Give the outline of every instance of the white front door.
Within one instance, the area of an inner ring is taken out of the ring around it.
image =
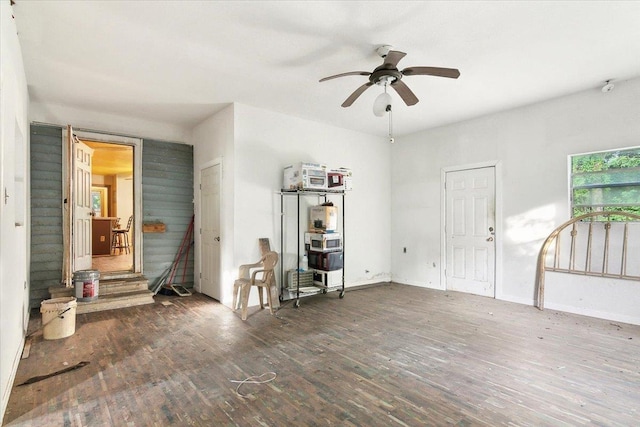
[[[495,296],[495,168],[490,166],[481,168],[447,172],[445,176],[445,232],[446,262],[445,275],[446,289],[493,297]]]
[[[220,199],[221,177],[221,164],[216,164],[201,170],[201,245],[200,278],[201,292],[221,302],[222,295],[220,284]]]
[[[92,180],[91,169],[91,158],[93,150],[73,136],[72,148],[73,152],[73,194],[72,199],[74,204],[73,213],[72,231],[73,241],[73,271],[92,269],[92,221],[93,215],[91,195],[91,184]]]

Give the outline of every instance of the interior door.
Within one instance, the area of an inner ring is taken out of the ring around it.
[[[445,224],[446,265],[445,273],[446,289],[493,297],[495,296],[495,167],[485,167],[481,168],[447,172],[445,178],[446,219]]]
[[[220,285],[220,199],[221,177],[221,164],[216,164],[201,170],[201,245],[200,276],[201,292],[219,301],[220,301],[222,296]]]
[[[73,271],[91,269],[92,265],[92,223],[93,213],[91,199],[91,185],[92,181],[91,172],[91,161],[93,150],[73,136],[73,141],[72,145],[73,155],[73,194],[72,198],[73,202],[73,226],[72,230],[73,242]]]

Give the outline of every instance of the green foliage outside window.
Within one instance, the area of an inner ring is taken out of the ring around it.
[[[572,213],[574,217],[590,212],[601,211],[622,211],[640,214],[640,148],[627,149],[580,155],[571,156],[571,167]],[[616,220],[613,216],[610,220]]]

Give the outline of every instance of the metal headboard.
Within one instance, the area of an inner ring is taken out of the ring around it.
[[[581,275],[640,281],[640,275],[627,274],[629,239],[629,224],[635,224],[639,226],[640,215],[624,212],[605,211],[588,213],[571,219],[554,230],[545,240],[539,253],[536,274],[536,305],[541,311],[544,307],[544,295],[545,275],[546,271],[558,272]],[[621,241],[617,241],[620,255],[619,268],[611,269],[609,258],[612,243],[611,232],[612,222],[621,228]],[[587,234],[584,250],[579,256],[577,246],[579,231],[579,224],[583,224]],[[562,256],[567,255],[561,243],[562,232],[567,229],[571,227],[567,260],[563,261]],[[602,240],[598,242],[601,250],[594,251],[594,231],[601,226]],[[614,215],[622,220],[613,222],[608,219]],[[605,221],[593,221],[599,217],[606,219]],[[549,251],[553,247],[553,256],[549,255]],[[582,262],[578,265],[577,258]],[[636,263],[640,263],[639,256]]]

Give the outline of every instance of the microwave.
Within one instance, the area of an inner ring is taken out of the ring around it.
[[[342,250],[342,239],[340,233],[305,233],[305,245],[308,245],[309,250],[320,252],[329,252],[338,251]]]
[[[285,167],[283,171],[283,190],[326,190],[328,185],[327,180],[327,166],[322,164],[314,163],[307,163],[301,162]]]
[[[331,271],[338,270],[343,268],[343,251],[327,252],[317,252],[312,250],[308,252],[308,264],[310,268],[326,271]]]

